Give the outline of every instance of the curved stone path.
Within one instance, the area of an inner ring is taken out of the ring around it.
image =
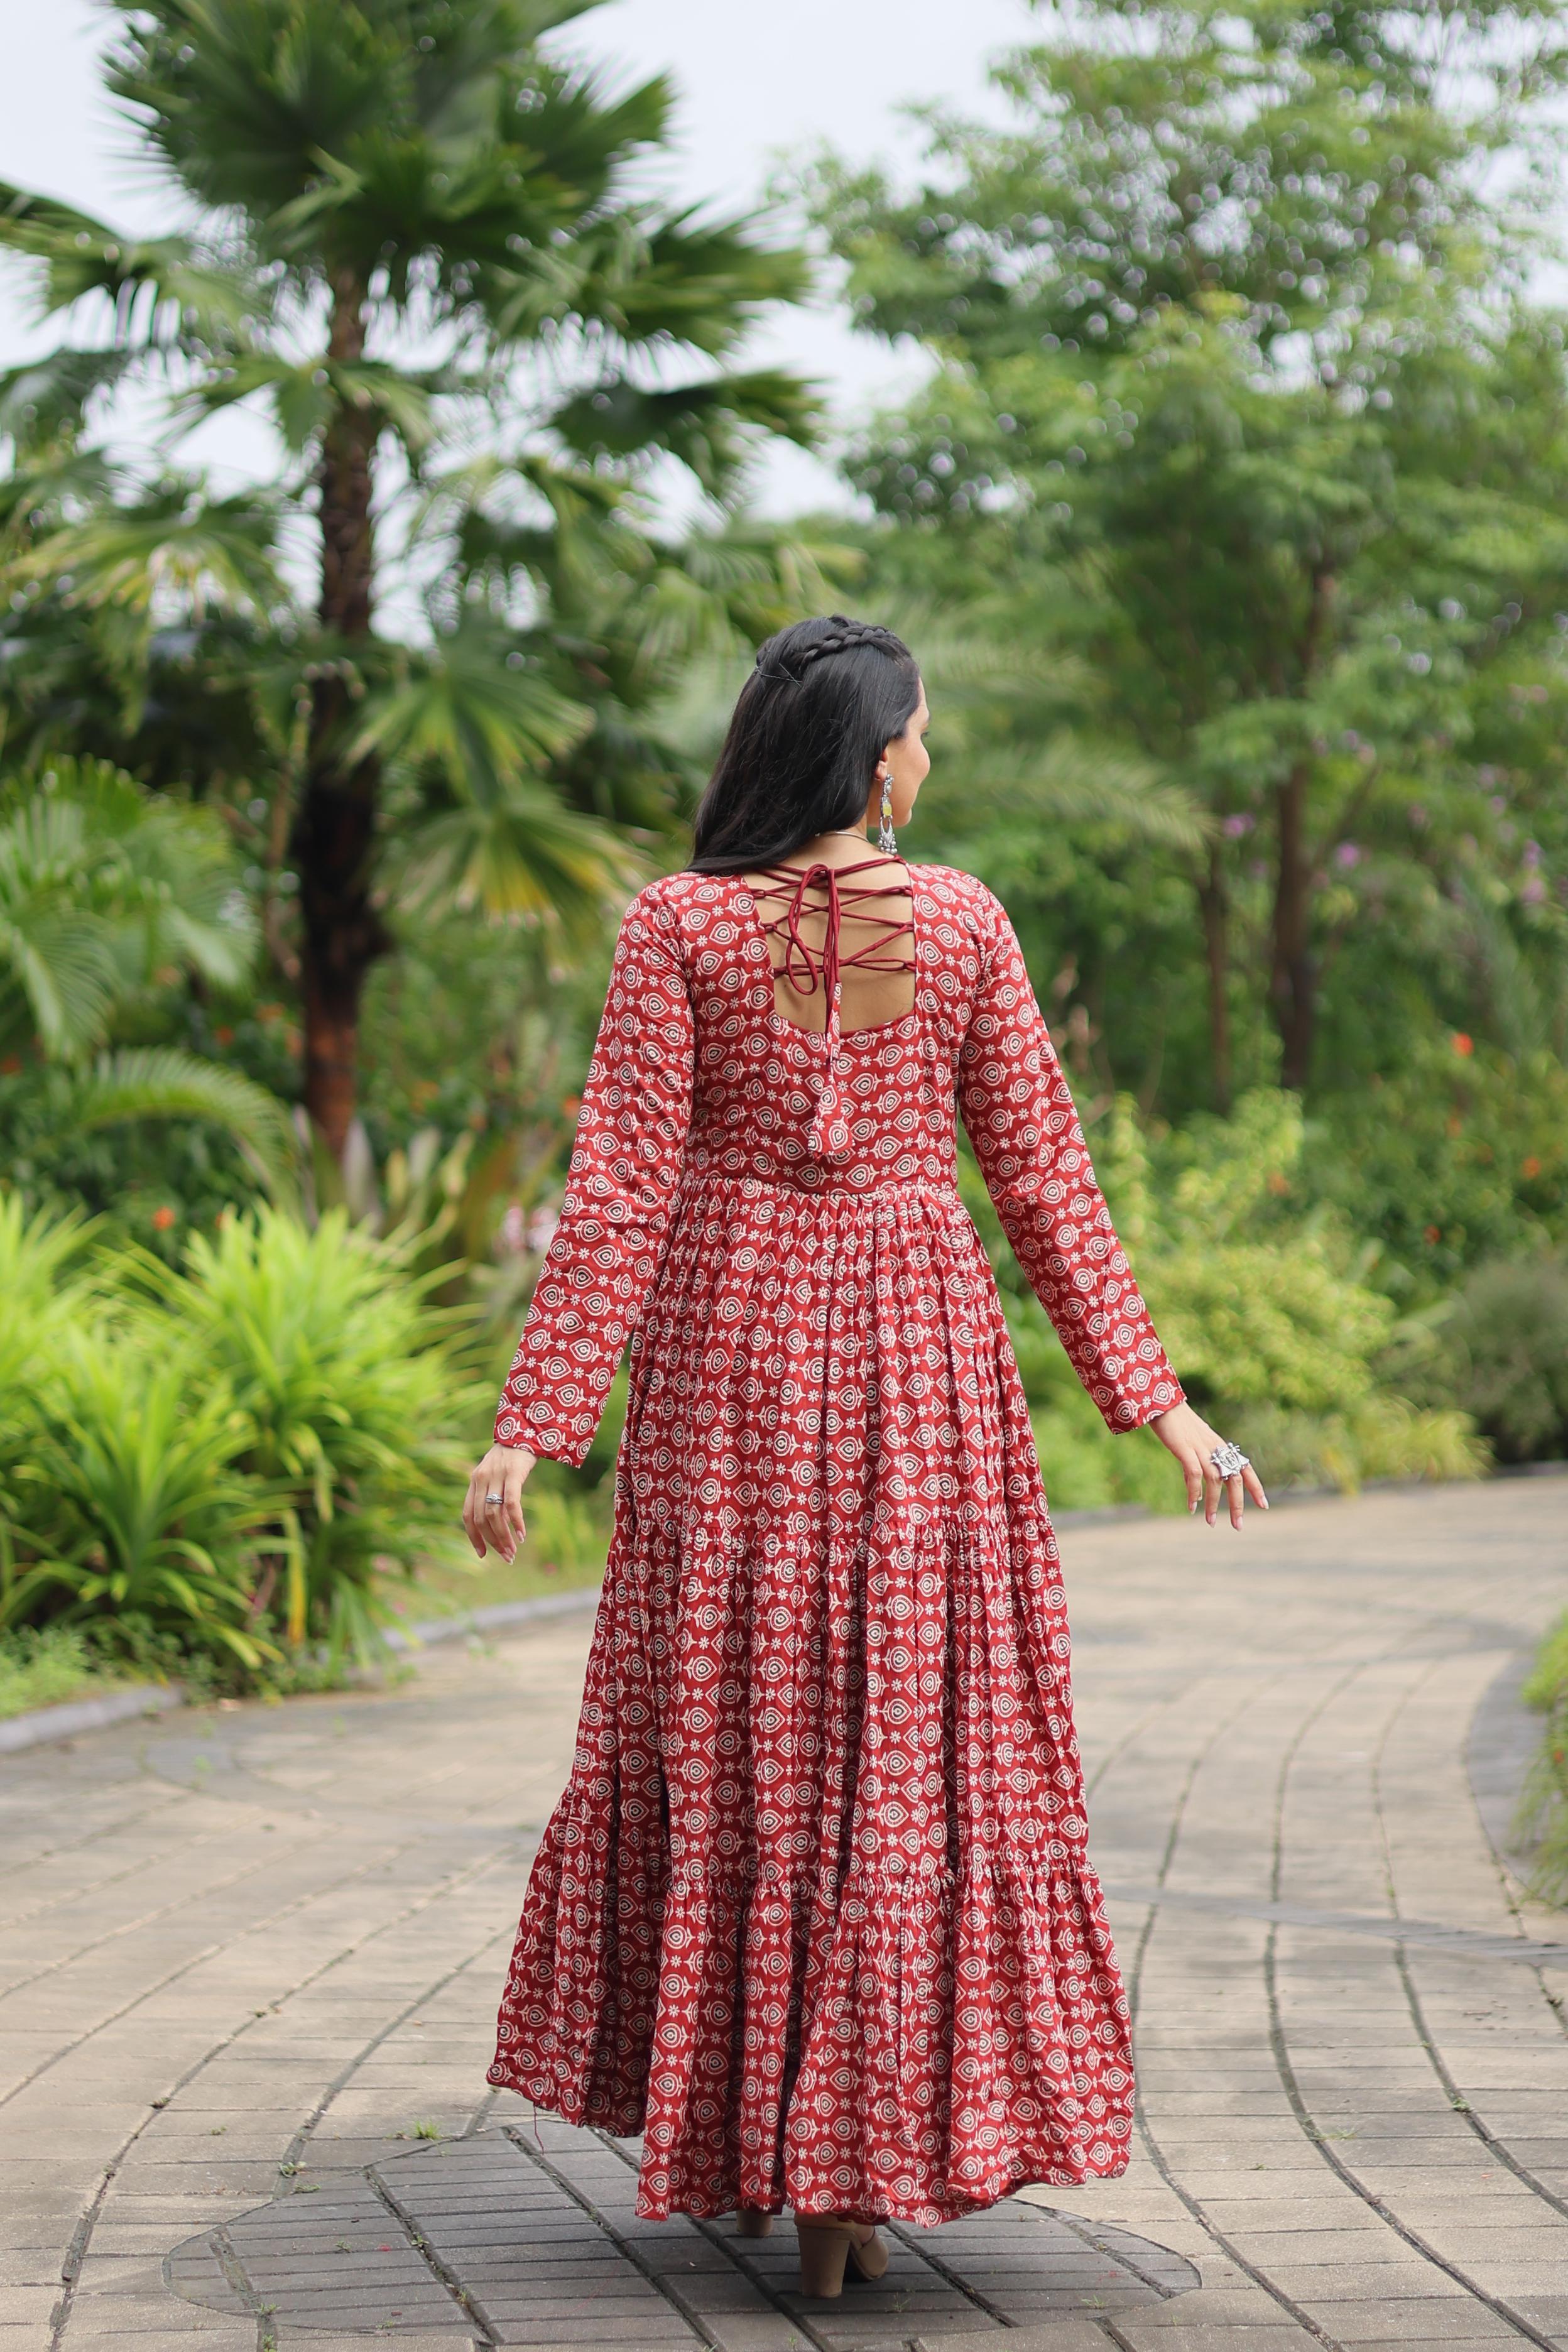
[[[718,2228],[635,2223],[628,2149],[484,2093],[489,2026],[531,1845],[567,1769],[588,1618],[559,1619],[488,1651],[434,1653],[394,1692],[181,1715],[0,1761],[0,2352],[78,2352],[100,2339],[229,2352],[505,2343],[967,2352],[1008,2335],[1020,2352],[1235,2352],[1524,2343],[1568,2351],[1568,1916],[1531,1905],[1500,1853],[1511,1779],[1510,1691],[1524,1648],[1568,1600],[1568,1483],[1541,1478],[1280,1509],[1240,1538],[1184,1521],[1069,1528],[1064,1536],[1094,1840],[1138,2013],[1140,2137],[1127,2178],[1084,2191],[1038,2190],[973,2223],[900,2234],[890,2286],[826,2306],[792,2296],[787,2227],[758,2247]]]

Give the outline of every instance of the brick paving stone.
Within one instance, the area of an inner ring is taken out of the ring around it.
[[[912,2352],[1104,2352],[1114,2340],[1091,2320],[1075,2318],[1057,2321],[1006,2333],[996,2327],[986,2333],[929,2339],[916,2336]]]
[[[1117,2333],[1129,2352],[1306,2352],[1316,2341],[1307,2330],[1286,2319],[1277,2323],[1221,2326],[1198,2322],[1188,2327],[1173,2322],[1168,2328],[1151,2322],[1146,2315],[1139,2314],[1117,2322]]]

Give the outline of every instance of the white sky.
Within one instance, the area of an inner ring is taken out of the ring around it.
[[[987,58],[1029,37],[1030,16],[1018,0],[613,0],[563,30],[556,46],[603,63],[620,79],[668,70],[681,94],[672,194],[739,206],[755,201],[778,159],[825,142],[850,153],[913,161],[916,135],[897,111],[907,101],[935,97],[970,111],[996,110],[984,82]],[[168,208],[132,163],[126,135],[97,82],[96,60],[109,27],[94,0],[0,0],[5,73],[0,86],[0,177],[66,199],[138,232],[169,222]],[[753,363],[784,362],[824,383],[843,423],[912,383],[919,362],[851,332],[826,310],[791,313],[758,336],[748,355]],[[777,514],[844,499],[832,473],[800,452],[772,453],[758,484],[758,504]],[[258,423],[230,415],[204,429],[199,451],[225,477],[267,474],[272,463],[268,436]],[[0,365],[48,347],[52,336],[30,323],[24,285],[7,266],[0,271]]]

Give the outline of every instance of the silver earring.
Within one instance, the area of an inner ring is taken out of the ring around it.
[[[887,855],[897,854],[897,840],[893,822],[893,808],[889,773],[884,769],[881,775],[881,793],[878,844],[880,850]]]

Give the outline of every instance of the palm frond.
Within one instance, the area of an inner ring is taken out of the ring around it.
[[[1183,786],[1163,776],[1150,763],[1060,733],[1037,747],[1007,744],[973,749],[963,763],[984,786],[984,803],[989,821],[1013,811],[1063,823],[1111,824],[1142,840],[1184,850],[1200,849],[1208,840],[1212,821],[1201,803]],[[962,775],[944,778],[941,790],[944,799],[963,801],[969,790]]]
[[[136,364],[136,355],[126,347],[86,351],[65,347],[37,360],[26,362],[0,373],[0,431],[13,436],[20,449],[44,448],[65,430],[74,435],[81,426],[87,408],[96,398],[114,393]]]
[[[516,782],[563,752],[587,730],[593,714],[522,659],[513,640],[479,615],[471,615],[416,667],[411,661],[401,680],[368,696],[350,757],[375,754],[416,766],[433,766],[477,806],[496,801]]]
[[[571,809],[546,785],[517,782],[486,803],[443,812],[416,827],[394,865],[394,885],[401,903],[412,911],[444,904],[476,909],[492,917],[556,923],[569,936],[588,936],[609,907],[623,899],[642,877],[641,863],[626,837],[609,825]]]
[[[160,595],[180,595],[199,612],[214,603],[249,611],[267,610],[285,597],[273,551],[278,520],[273,508],[253,493],[225,499],[200,499],[186,484],[176,483],[157,489],[133,507],[105,508],[54,532],[16,563],[18,578],[54,581],[68,574],[78,600],[95,604],[116,604],[139,614],[150,614]]]
[[[67,310],[89,293],[101,292],[112,301],[124,329],[144,296],[152,298],[141,341],[153,341],[156,313],[173,311],[175,334],[211,336],[216,331],[237,332],[258,306],[257,284],[237,269],[214,265],[191,239],[181,236],[145,240],[125,236],[98,219],[61,201],[0,183],[0,246],[42,265],[41,308],[46,314]],[[160,341],[168,343],[171,328],[159,320]]]
[[[65,1118],[76,1132],[138,1119],[192,1119],[213,1124],[230,1135],[270,1191],[286,1195],[293,1192],[298,1144],[285,1107],[279,1098],[237,1073],[173,1047],[124,1048],[100,1056],[89,1070],[77,1074],[62,1101]]]
[[[623,377],[574,397],[557,410],[548,422],[567,447],[586,457],[640,458],[666,451],[686,465],[705,490],[718,499],[731,495],[763,436],[789,438],[805,448],[816,446],[825,415],[818,391],[780,370],[723,376],[675,390],[647,391]]]

